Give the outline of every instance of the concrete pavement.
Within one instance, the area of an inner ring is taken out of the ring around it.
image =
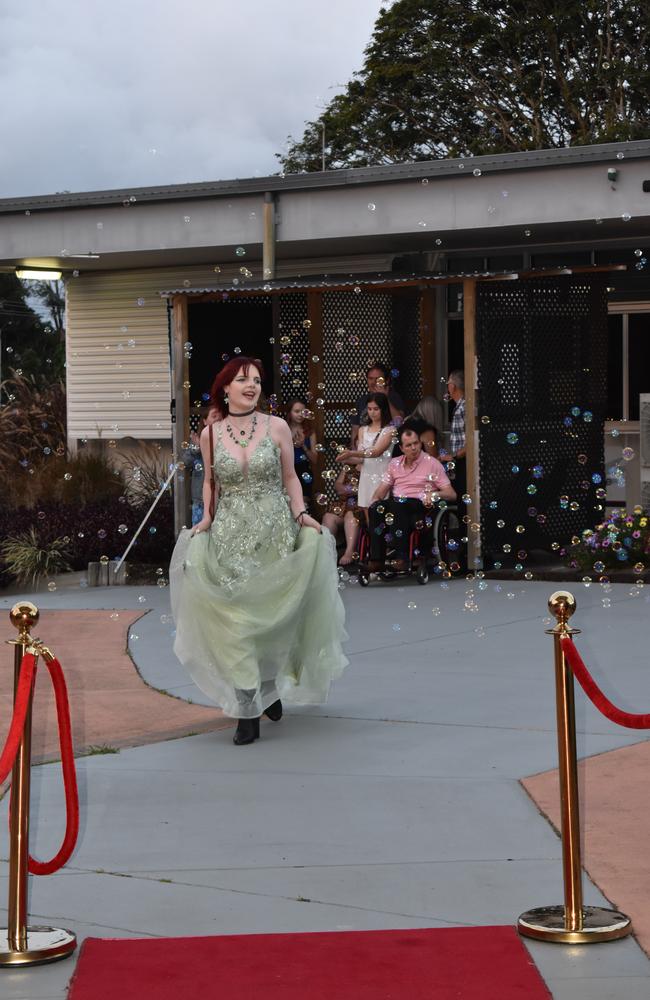
[[[79,845],[70,865],[59,875],[31,880],[31,921],[72,927],[81,937],[214,934],[514,923],[521,910],[562,900],[559,839],[520,786],[518,778],[556,766],[552,642],[544,633],[549,584],[497,582],[485,586],[458,580],[445,587],[442,583],[345,587],[351,664],[326,707],[291,710],[280,724],[263,723],[260,743],[236,749],[228,730],[79,760],[82,824]],[[647,603],[645,591],[617,584],[606,594],[595,585],[575,588],[582,655],[619,704],[634,711],[647,707]],[[146,682],[197,702],[205,702],[172,657],[167,590],[156,588],[84,589],[61,580],[57,590],[32,597],[43,611],[39,633],[47,641],[47,608],[149,608],[131,632],[130,651]],[[636,1000],[650,995],[650,962],[633,939],[591,947],[530,944],[530,951],[556,1000]],[[57,764],[33,769],[34,853],[42,857],[55,849],[62,829],[63,803]],[[75,963],[71,960],[22,972],[0,970],[0,995],[7,1000],[61,1000]],[[582,757],[637,742],[643,734],[616,728],[577,696],[578,751]],[[605,904],[601,892],[586,879],[585,902]],[[7,865],[0,867],[0,905],[5,905]],[[0,805],[0,829],[6,829],[6,805]],[[4,593],[0,605],[9,608],[16,597]]]

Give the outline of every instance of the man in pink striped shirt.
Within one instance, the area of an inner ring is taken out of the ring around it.
[[[407,427],[401,427],[399,433],[399,442],[403,455],[391,461],[381,483],[374,492],[369,510],[370,544],[369,572],[380,572],[384,568],[386,544],[385,533],[388,524],[396,553],[395,569],[399,572],[408,569],[409,535],[416,521],[424,519],[437,499],[455,501],[456,494],[442,465],[438,460],[422,451],[422,446],[418,433]]]

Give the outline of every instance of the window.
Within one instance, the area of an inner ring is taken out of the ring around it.
[[[606,418],[610,420],[622,420],[623,414],[623,315],[609,315],[608,320],[608,358],[607,369],[608,389]]]
[[[639,394],[650,392],[650,311],[644,312],[613,314],[608,317],[608,403],[606,417],[611,420],[639,420]]]
[[[635,421],[639,420],[639,394],[650,392],[650,313],[628,314],[628,387],[629,409],[628,419]]]

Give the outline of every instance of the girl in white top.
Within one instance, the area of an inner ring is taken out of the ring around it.
[[[337,457],[337,462],[346,463],[356,460],[362,459],[358,493],[358,507],[364,511],[365,517],[373,494],[382,481],[385,472],[391,459],[394,441],[394,426],[390,423],[391,415],[386,394],[378,392],[368,395],[367,414],[368,423],[360,428],[356,450],[344,450]]]

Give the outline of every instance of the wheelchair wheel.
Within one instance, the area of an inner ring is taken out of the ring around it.
[[[360,566],[358,570],[358,582],[360,586],[364,587],[368,587],[370,582],[370,575],[368,571],[365,567]]]
[[[459,520],[457,506],[447,506],[438,511],[433,525],[434,542],[438,552],[439,560],[447,564],[456,560],[461,562],[462,556],[460,539],[461,535],[461,525]]]

